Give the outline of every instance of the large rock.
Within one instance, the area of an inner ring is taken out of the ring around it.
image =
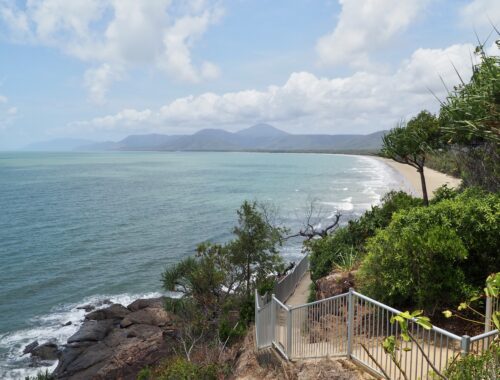
[[[136,311],[147,308],[163,308],[165,300],[165,297],[157,297],[159,298],[139,299],[138,299],[133,302],[126,307],[131,311]]]
[[[23,351],[23,355],[26,354],[31,353],[35,347],[36,348],[39,344],[38,341],[34,341],[26,346],[25,347]]]
[[[129,314],[121,321],[120,326],[124,328],[128,327],[134,324],[143,324],[161,327],[171,324],[172,320],[169,314],[162,308],[144,308]]]
[[[57,360],[59,356],[60,352],[58,347],[57,344],[50,342],[39,345],[31,350],[31,356],[43,360],[51,360],[49,361]]]
[[[90,320],[104,320],[108,319],[115,320],[119,320],[123,319],[126,315],[130,313],[130,310],[120,304],[113,304],[106,308],[93,311],[85,316],[85,319]]]
[[[350,287],[354,287],[354,282],[355,270],[350,272],[334,272],[316,281],[316,299],[322,299],[348,292]]]
[[[138,372],[146,366],[155,364],[161,359],[167,357],[171,352],[172,343],[161,328],[148,325],[134,325],[129,329],[114,328],[102,341],[77,343],[67,345],[62,354],[58,366],[54,372],[55,378],[63,380],[85,380],[90,379],[95,380],[114,379],[135,380]]]
[[[83,323],[79,330],[68,339],[68,343],[82,342],[91,341],[97,341],[101,340],[109,333],[113,326],[113,321],[109,320],[93,321],[95,320],[88,320]]]

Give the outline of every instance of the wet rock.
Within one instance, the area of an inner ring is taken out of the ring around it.
[[[143,324],[162,327],[172,323],[172,320],[169,314],[162,308],[146,308],[130,313],[121,321],[120,326],[124,328],[128,327],[134,324]]]
[[[126,315],[130,313],[129,309],[120,304],[113,304],[106,308],[93,311],[85,316],[85,319],[90,320],[104,320],[108,319],[115,320],[119,320],[123,319]]]
[[[38,346],[34,348],[31,352],[32,357],[34,357],[38,358],[42,360],[57,360],[60,353],[59,349],[56,343],[49,342]]]
[[[159,297],[155,298],[143,299],[138,299],[133,302],[126,307],[131,311],[136,311],[147,308],[163,308],[165,299],[165,297]]]
[[[88,320],[83,323],[79,330],[68,339],[68,343],[80,342],[91,341],[98,341],[103,339],[109,332],[113,326],[113,321],[109,320],[93,321],[95,320]]]
[[[79,306],[75,309],[84,310],[85,312],[89,312],[95,309],[95,306],[93,305],[88,304],[86,305]]]
[[[67,322],[62,325],[63,327],[72,325],[72,323],[73,322],[69,321]]]
[[[38,341],[34,341],[26,346],[25,347],[23,351],[23,355],[26,354],[31,353],[35,347],[36,348],[39,344]]]

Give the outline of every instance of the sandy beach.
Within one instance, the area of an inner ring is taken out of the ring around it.
[[[402,175],[416,196],[422,197],[420,176],[416,169],[408,165],[399,163],[393,160],[380,157],[375,157],[391,167]],[[428,194],[431,199],[435,190],[445,184],[452,188],[456,188],[460,185],[461,181],[460,179],[456,178],[429,168],[425,168],[424,171]]]

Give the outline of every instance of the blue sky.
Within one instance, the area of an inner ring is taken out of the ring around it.
[[[410,117],[425,107],[435,112],[438,106],[429,89],[444,97],[445,93],[439,75],[451,86],[457,82],[451,62],[466,76],[470,74],[470,56],[475,40],[474,29],[483,39],[491,32],[491,23],[500,24],[500,1],[489,0],[144,0],[0,0],[0,149],[13,149],[35,141],[66,137],[96,140],[117,139],[136,133],[191,133],[202,128],[222,128],[233,131],[263,121],[293,133],[367,133],[392,127],[397,120]],[[490,54],[499,54],[492,41],[488,45]]]

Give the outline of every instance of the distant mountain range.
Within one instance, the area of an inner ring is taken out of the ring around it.
[[[158,134],[130,135],[120,141],[94,142],[82,140],[53,140],[28,146],[24,150],[91,151],[142,151],[146,150],[159,151],[263,151],[278,152],[282,151],[301,152],[374,152],[380,149],[383,135],[386,131],[381,131],[366,135],[353,134],[347,135],[326,135],[291,134],[267,124],[258,124],[234,133],[219,129],[203,129],[191,135],[166,135]],[[64,142],[66,142],[66,148],[63,150]]]

